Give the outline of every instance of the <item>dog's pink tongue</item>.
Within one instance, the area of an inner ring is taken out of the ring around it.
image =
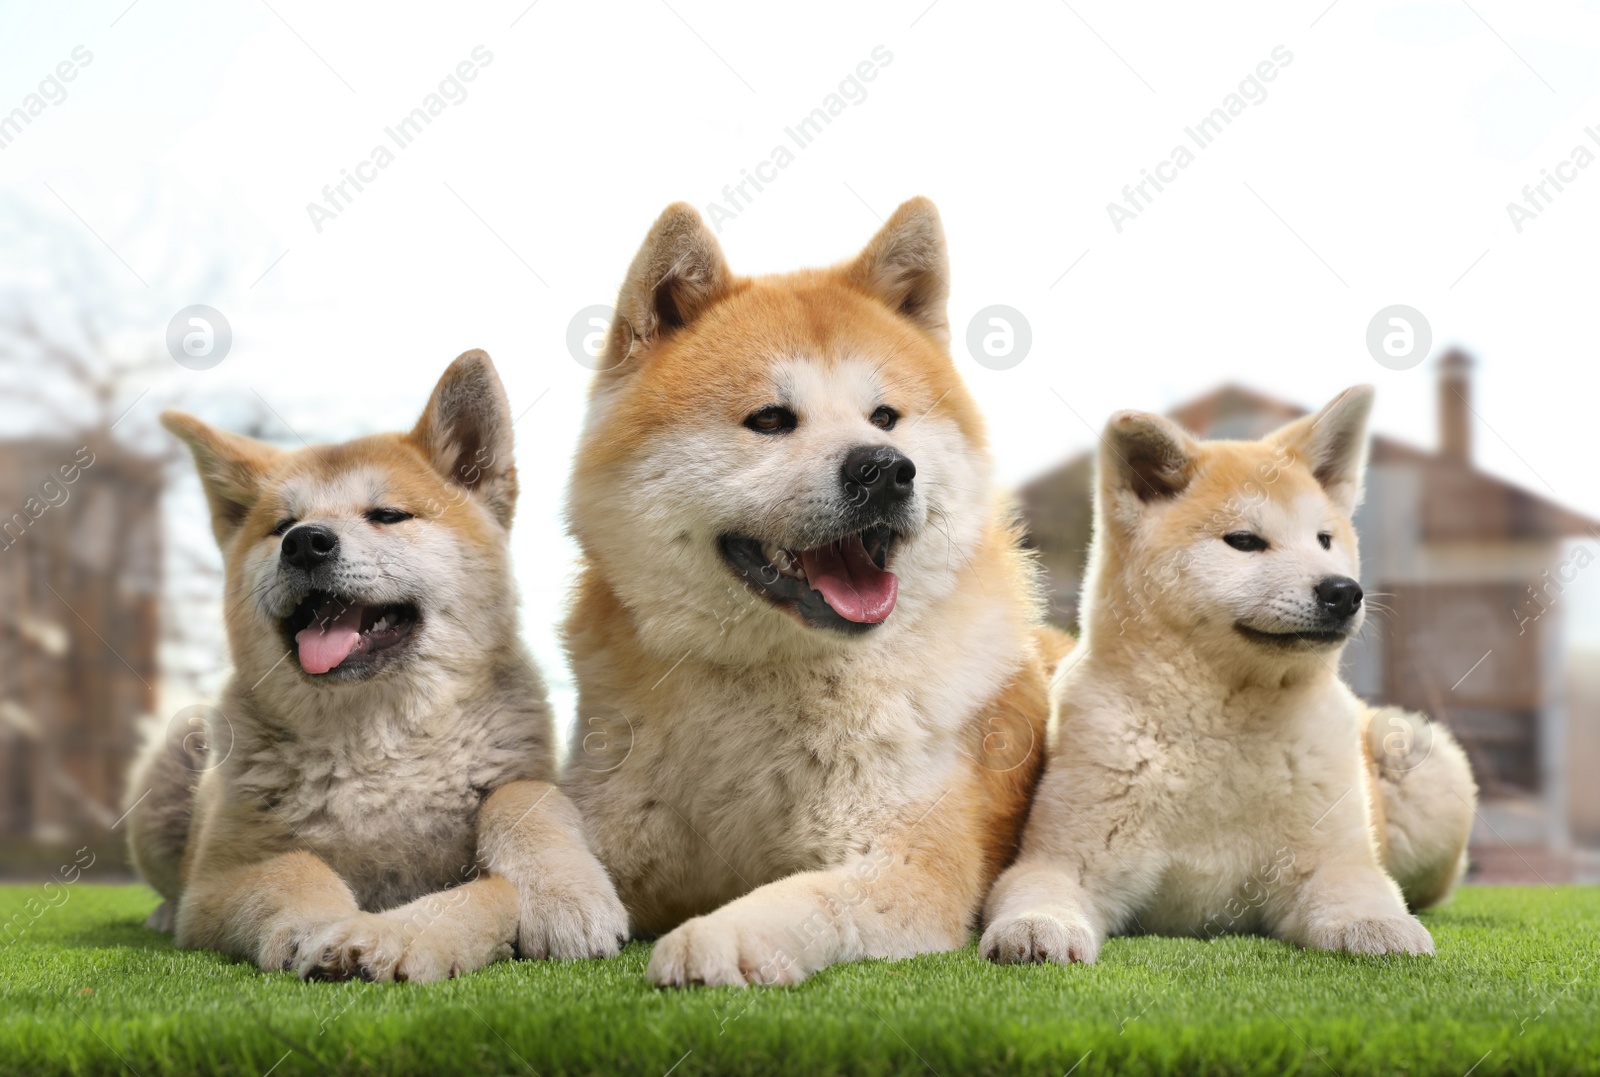
[[[801,551],[800,557],[811,587],[821,592],[833,610],[847,619],[859,623],[879,623],[887,618],[895,606],[899,582],[893,573],[877,567],[868,554],[860,538],[856,535],[812,550]]]
[[[355,650],[361,640],[360,632],[363,609],[360,605],[345,605],[334,599],[318,609],[311,624],[296,634],[299,661],[305,671],[314,674],[326,673],[339,665]]]

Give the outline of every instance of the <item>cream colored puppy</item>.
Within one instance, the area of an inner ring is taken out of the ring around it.
[[[1350,518],[1361,492],[1371,388],[1359,387],[1260,442],[1198,442],[1166,418],[1126,411],[1113,417],[1102,438],[1084,634],[1054,693],[1060,717],[1018,861],[1000,878],[987,901],[982,951],[994,961],[1092,962],[1106,935],[1142,932],[1169,934],[1265,933],[1308,947],[1367,953],[1432,953],[1431,934],[1407,909],[1442,901],[1462,873],[1476,792],[1465,756],[1444,728],[1395,708],[1371,712],[1337,676],[1340,651],[1364,620],[1356,537]]]

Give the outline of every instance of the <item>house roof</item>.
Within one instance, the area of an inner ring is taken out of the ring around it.
[[[1510,482],[1477,469],[1467,462],[1381,435],[1373,435],[1369,455],[1371,467],[1410,467],[1421,471],[1419,519],[1424,542],[1546,541],[1581,535],[1600,535],[1600,523]],[[1026,484],[1020,493],[1031,541],[1056,578],[1078,576],[1091,532],[1090,494],[1093,474],[1093,454],[1083,452]],[[1208,438],[1255,439],[1310,412],[1306,409],[1238,384],[1227,384],[1168,411],[1168,415],[1196,435]]]

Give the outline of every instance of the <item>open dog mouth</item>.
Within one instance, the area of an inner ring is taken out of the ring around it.
[[[1337,644],[1345,641],[1348,637],[1345,632],[1337,630],[1309,630],[1278,632],[1271,632],[1253,628],[1242,623],[1236,623],[1234,627],[1243,637],[1267,646],[1290,647],[1304,644],[1314,646]]]
[[[809,549],[793,550],[747,536],[728,534],[719,539],[720,550],[729,564],[759,592],[779,606],[793,609],[808,625],[859,633],[883,623],[895,608],[898,592],[898,578],[885,567],[899,534],[890,526],[879,524]]]
[[[332,673],[360,675],[374,671],[410,639],[420,617],[417,607],[412,603],[366,604],[325,591],[312,591],[281,624],[288,644],[296,652],[301,668],[308,674],[320,676]]]

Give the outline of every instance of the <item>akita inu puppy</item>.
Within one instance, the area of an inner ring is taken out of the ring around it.
[[[510,955],[570,957],[614,955],[627,932],[626,916],[603,869],[586,849],[577,812],[555,787],[550,717],[543,684],[519,639],[507,543],[517,489],[507,397],[486,354],[469,351],[447,369],[414,430],[290,452],[211,428],[189,416],[168,412],[162,422],[193,451],[226,567],[226,626],[234,672],[203,735],[209,752],[182,726],[152,741],[130,780],[130,841],[135,865],[165,900],[150,925],[175,929],[179,947],[215,949],[306,977],[435,981]]]
[[[732,275],[713,236],[689,205],[672,205],[660,217],[628,271],[589,408],[570,493],[570,522],[585,559],[565,635],[580,688],[578,749],[562,778],[639,931],[658,935],[648,975],[660,985],[791,983],[835,961],[947,950],[964,944],[988,884],[1010,858],[1042,756],[1047,678],[1039,639],[1034,569],[990,474],[981,421],[948,353],[946,249],[935,207],[920,198],[902,205],[857,259],[834,268],[752,279]]]
[[[989,896],[982,951],[996,961],[1092,962],[1107,934],[1261,932],[1305,946],[1365,953],[1432,953],[1427,929],[1408,910],[1444,900],[1464,869],[1476,793],[1466,758],[1446,729],[1391,707],[1373,714],[1339,679],[1341,648],[1362,626],[1364,609],[1352,515],[1362,488],[1371,388],[1359,387],[1259,442],[1198,442],[1164,417],[1127,411],[1112,417],[1101,440],[1083,636],[1055,691],[1059,719],[1020,855]]]

